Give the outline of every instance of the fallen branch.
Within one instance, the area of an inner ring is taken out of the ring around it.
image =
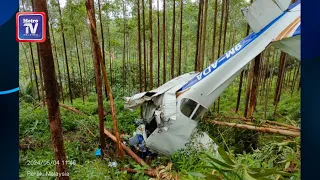
[[[300,136],[300,132],[285,130],[276,129],[272,128],[260,127],[249,125],[243,124],[231,123],[219,121],[213,120],[207,120],[207,122],[220,125],[233,127],[245,129],[252,130],[260,132],[269,133],[279,134],[284,135],[298,137],[296,136]]]
[[[299,131],[300,133],[300,129],[294,129],[289,127],[279,126],[274,126],[266,124],[257,124],[250,122],[244,122],[244,124],[246,124],[254,126],[263,127],[275,129],[285,130],[294,131]]]
[[[153,169],[139,157],[128,147],[122,143],[121,144],[122,148],[126,151],[128,155],[129,155],[138,163],[142,166],[147,166],[148,170]],[[117,143],[117,139],[113,134],[108,131],[109,130],[104,129],[104,133],[115,142]]]
[[[81,115],[86,115],[86,114],[72,107],[70,107],[64,104],[59,104],[60,106],[66,109],[74,112]]]
[[[285,124],[273,121],[266,120],[267,123],[272,124],[273,124],[286,127],[293,129],[299,130],[300,132],[300,128],[299,128],[295,126]]]
[[[300,132],[300,128],[299,128],[295,126],[290,125],[277,122],[273,121],[265,120],[261,120],[259,121],[265,122],[270,124],[274,124],[280,126],[286,127],[290,129],[299,130]],[[221,117],[221,119],[234,119],[241,120],[245,122],[250,122],[255,121],[257,120],[253,118],[237,117]]]

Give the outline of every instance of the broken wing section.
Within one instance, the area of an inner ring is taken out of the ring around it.
[[[294,21],[281,32],[278,37],[276,37],[273,41],[272,45],[278,48],[296,58],[300,60],[301,50],[301,39],[300,41],[301,33],[301,18],[299,17]]]

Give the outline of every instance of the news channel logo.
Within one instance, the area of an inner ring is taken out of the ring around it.
[[[18,12],[16,15],[16,40],[19,42],[44,42],[46,39],[46,14],[42,12]]]

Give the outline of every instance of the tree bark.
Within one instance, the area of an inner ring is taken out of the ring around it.
[[[180,3],[180,27],[179,42],[179,50],[178,65],[178,76],[182,75],[181,74],[181,61],[182,45],[182,32],[183,28],[182,27],[183,23],[182,19],[183,21],[183,0],[181,0]]]
[[[236,112],[237,114],[239,109],[241,97],[242,87],[244,74],[244,70],[241,71],[239,86],[237,97],[236,110]],[[246,35],[247,37],[249,34],[250,28],[249,24],[247,24]],[[252,0],[249,2],[251,3],[254,1]]]
[[[68,79],[67,77],[68,82],[69,94],[70,99],[70,103],[73,104],[73,100],[71,87],[70,74],[69,70],[68,59],[66,47],[65,37],[64,32],[64,28],[62,20],[62,16],[60,4],[59,0],[57,0],[59,13],[60,20],[60,24],[62,37],[64,50],[66,66],[67,73]]]
[[[284,130],[271,128],[261,127],[250,125],[243,124],[231,123],[219,121],[213,120],[208,120],[209,123],[215,124],[232,127],[244,129],[250,130],[267,133],[279,134],[282,135],[291,136],[295,137],[300,136],[300,132],[296,131]]]
[[[112,116],[115,134],[116,135],[118,151],[122,160],[124,157],[123,151],[121,145],[120,136],[118,130],[118,126],[116,117],[116,113],[113,96],[112,97],[112,92],[110,86],[108,82],[108,79],[106,71],[102,57],[96,27],[95,15],[94,10],[94,4],[93,0],[86,0],[86,4],[87,14],[90,22],[91,30],[91,35],[94,46],[95,67],[96,75],[97,89],[100,89],[98,94],[98,104],[102,105],[101,79],[100,74],[100,65],[101,65],[105,83],[107,87],[108,96],[110,101],[111,112]],[[105,147],[104,131],[103,112],[103,106],[99,109],[100,131],[100,138],[102,142],[101,143],[102,147]],[[100,99],[100,103],[99,104],[99,99]],[[99,63],[100,60],[100,64]]]
[[[139,92],[142,92],[142,72],[141,67],[142,63],[141,60],[142,62],[141,57],[141,38],[140,31],[141,33],[140,23],[141,25],[140,20],[140,0],[137,0],[137,4],[138,10],[137,14],[138,16],[138,27],[137,25],[138,29],[138,51],[139,67],[138,65],[139,71]]]
[[[77,37],[76,33],[77,34],[76,32],[75,25],[73,25],[74,30],[74,34],[76,46],[76,49],[78,64],[79,69],[80,83],[82,95],[82,100],[84,104],[84,96],[83,81],[82,76],[81,65],[79,53],[78,46]]]
[[[159,16],[160,16],[159,4],[159,0],[157,0],[157,31],[158,29],[157,34],[158,41],[157,44],[158,42],[157,51],[158,49],[157,54],[158,61],[157,68],[157,78],[158,76],[157,80],[158,78],[157,83],[157,87],[161,86],[160,85],[160,20]]]
[[[61,174],[63,175],[58,177],[59,180],[68,180],[69,178],[67,170],[66,162],[66,158],[62,133],[61,115],[60,113],[58,97],[58,87],[55,74],[54,65],[53,55],[51,45],[49,29],[48,22],[48,16],[47,18],[46,31],[47,37],[46,41],[42,43],[39,43],[39,48],[41,57],[41,61],[43,65],[44,84],[45,88],[46,95],[46,99],[48,110],[48,117],[50,125],[51,136],[54,153],[56,162],[56,167],[57,173]],[[48,13],[47,9],[47,5],[45,0],[34,0],[35,12],[43,12]]]
[[[177,0],[173,0],[173,21],[172,26],[171,45],[171,78],[172,80],[175,76],[174,75],[174,65],[175,67],[174,58],[174,54],[175,38],[175,15],[176,17],[175,8],[175,1]]]
[[[200,56],[199,63],[199,70],[201,71],[203,69],[204,63],[205,48],[206,40],[206,34],[207,18],[208,2],[208,0],[205,0],[204,4],[204,8],[205,6],[203,17],[204,15],[203,24],[203,31],[202,36]]]
[[[152,0],[149,0],[149,21],[150,37],[150,53],[149,51],[150,55],[149,54],[150,58],[150,73],[149,71],[150,75],[150,78],[149,87],[150,85],[149,89],[152,90],[153,88],[153,39],[152,35],[153,37],[152,30]]]
[[[163,84],[167,83],[166,82],[166,19],[165,21],[166,13],[166,2],[167,1],[163,0]]]
[[[213,33],[213,37],[212,48],[211,63],[213,63],[215,59],[215,50],[216,34],[217,18],[217,13],[218,11],[217,6],[218,8],[218,4],[217,1],[219,0],[215,0],[214,9],[214,22]]]
[[[52,26],[52,23],[50,23],[50,28],[52,33],[53,45],[55,53],[56,60],[58,72],[58,75],[60,83],[59,87],[61,95],[62,101],[64,104],[64,99],[63,88],[61,74],[60,70],[58,57],[57,52],[56,45],[55,41],[54,34]]]
[[[194,71],[198,72],[198,65],[199,61],[198,63],[199,47],[199,42],[201,35],[200,37],[201,31],[200,29],[201,25],[202,10],[203,4],[203,0],[199,0],[199,8],[198,13],[197,28],[197,32],[196,47],[195,57],[194,64]]]
[[[103,109],[102,88],[101,73],[100,62],[98,61],[103,61],[102,59],[100,45],[99,47],[99,42],[96,28],[96,24],[94,8],[94,4],[93,0],[86,0],[86,6],[88,18],[90,22],[91,37],[93,45],[92,51],[93,49],[94,63],[94,68],[96,87],[97,93],[98,107],[99,125],[100,139],[100,143],[102,151],[102,155],[103,157],[105,147],[106,147],[104,132],[104,116]]]
[[[254,109],[257,103],[258,86],[259,72],[260,65],[261,59],[261,52],[255,59],[253,75],[253,80],[252,84],[250,101],[249,116],[250,118],[253,117]]]
[[[98,4],[99,16],[100,26],[101,36],[102,46],[101,44],[102,48],[102,56],[104,63],[105,64],[106,64],[105,51],[105,44],[104,40],[103,25],[102,18],[101,9],[101,5],[100,0],[98,0]],[[106,98],[108,97],[106,87],[106,85],[104,86],[105,90],[105,94]]]
[[[144,55],[144,91],[147,91],[147,56],[146,58],[147,54],[146,40],[145,25],[145,10],[144,6],[145,4],[144,0],[142,0],[142,9],[143,23],[142,21],[143,27],[142,26],[143,35],[143,39]]]

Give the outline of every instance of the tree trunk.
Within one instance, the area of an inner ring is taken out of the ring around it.
[[[275,91],[274,98],[274,103],[275,107],[274,110],[274,114],[276,113],[277,107],[280,100],[281,91],[284,77],[285,69],[286,60],[287,54],[283,52],[281,52],[279,66],[279,70],[277,80]]]
[[[241,71],[239,86],[237,97],[236,109],[236,113],[238,112],[240,104],[241,97],[242,87],[244,74],[244,70]],[[247,24],[246,35],[247,37],[249,34],[250,28],[249,24]],[[249,2],[251,3],[254,1],[252,0]]]
[[[59,13],[60,19],[61,32],[62,36],[64,50],[66,66],[67,73],[68,79],[67,77],[68,82],[69,94],[70,99],[70,103],[73,104],[73,100],[71,86],[70,75],[69,70],[68,59],[66,47],[65,37],[64,32],[64,28],[62,20],[62,16],[60,4],[59,0],[57,0]]]
[[[24,52],[27,63],[28,68],[29,72],[29,76],[31,85],[31,91],[33,95],[33,82],[32,73],[32,69],[30,63],[29,63],[27,55],[26,50],[23,45],[22,43],[21,45],[22,47]]]
[[[218,8],[217,10],[218,5],[217,1],[219,0],[215,0],[214,11],[214,22],[213,33],[213,37],[212,48],[211,63],[213,63],[215,59],[215,50],[216,34],[217,18],[217,16]]]
[[[167,1],[163,0],[163,84],[166,83],[166,22],[165,18],[166,16],[166,2]]]
[[[48,116],[50,124],[51,138],[55,156],[56,166],[57,173],[61,174],[63,175],[58,177],[59,180],[68,180],[69,178],[67,170],[66,161],[66,157],[64,147],[62,132],[61,118],[59,106],[58,95],[58,87],[56,79],[54,67],[54,63],[52,51],[50,37],[48,22],[48,16],[47,18],[47,26],[46,30],[47,38],[45,42],[39,44],[39,48],[41,57],[41,61],[43,65],[44,84],[46,93],[46,99],[48,110]],[[35,12],[43,12],[48,13],[47,9],[47,5],[45,0],[34,0]]]
[[[205,48],[206,40],[206,34],[207,18],[208,2],[208,0],[205,0],[204,5],[205,7],[203,17],[204,15],[203,22],[203,30],[202,34],[201,49],[200,58],[198,64],[199,62],[199,70],[201,71],[203,69],[204,63]]]
[[[253,75],[253,80],[252,84],[250,101],[249,116],[251,118],[253,117],[254,109],[257,103],[257,97],[258,91],[257,91],[259,83],[258,81],[259,77],[259,71],[261,59],[261,52],[255,59]]]
[[[142,9],[143,23],[142,21],[143,27],[142,26],[143,30],[143,39],[144,55],[144,91],[147,91],[147,65],[146,66],[147,60],[146,61],[147,56],[146,58],[147,54],[146,42],[145,27],[145,10],[144,6],[145,4],[144,0],[142,0]]]
[[[171,45],[171,78],[172,80],[175,76],[174,75],[174,65],[175,67],[174,58],[174,54],[175,38],[175,15],[176,17],[175,8],[175,1],[177,0],[173,0],[173,21],[172,26]]]
[[[251,61],[250,64],[249,70],[249,74],[247,76],[246,94],[245,104],[244,111],[244,117],[249,117],[247,116],[248,114],[248,109],[250,94],[251,92],[252,80],[254,72],[254,67],[255,61]]]
[[[93,49],[94,62],[94,66],[95,78],[97,94],[98,106],[99,125],[100,135],[100,143],[102,151],[102,155],[104,154],[104,150],[106,146],[104,132],[104,118],[103,107],[102,90],[101,71],[100,66],[100,62],[98,61],[103,61],[102,59],[100,45],[99,47],[99,42],[97,34],[96,24],[94,8],[94,4],[93,0],[86,0],[86,6],[88,18],[90,22],[91,37],[93,45],[92,51]]]
[[[198,63],[199,47],[199,42],[201,35],[200,37],[201,31],[200,29],[201,25],[202,12],[203,4],[203,0],[199,0],[199,8],[198,13],[197,28],[197,32],[196,47],[195,57],[194,64],[194,71],[198,72],[198,65],[199,61]]]
[[[122,160],[124,156],[123,151],[121,145],[116,116],[116,112],[113,98],[112,93],[110,86],[108,82],[108,79],[106,71],[102,57],[97,33],[95,16],[94,9],[94,4],[93,0],[86,0],[86,4],[87,14],[90,22],[91,30],[92,40],[94,44],[94,52],[95,64],[96,78],[98,93],[98,104],[103,105],[102,102],[101,78],[100,69],[100,65],[101,65],[102,70],[105,83],[107,87],[108,96],[110,101],[111,112],[113,121],[114,129],[117,141],[118,150]],[[102,147],[105,147],[104,131],[103,112],[103,106],[99,106],[101,107],[99,109],[100,131],[100,138],[102,142]]]
[[[157,54],[158,61],[157,68],[157,78],[158,76],[157,87],[161,86],[160,85],[160,17],[159,19],[160,14],[159,5],[159,0],[157,0],[157,27],[158,33],[157,31],[158,35],[157,33],[158,42],[157,42],[158,44],[157,49],[158,47],[157,51],[158,49]]]
[[[53,45],[55,53],[56,60],[58,72],[58,75],[60,83],[59,87],[62,99],[63,104],[64,103],[64,99],[63,88],[61,74],[60,70],[58,57],[57,52],[56,45],[55,41],[54,34],[52,26],[52,23],[50,23],[50,28],[52,33]]]
[[[38,79],[37,77],[35,63],[34,58],[33,51],[31,43],[29,43],[29,46],[32,60],[32,64],[34,72],[35,79],[37,92],[39,103],[41,100],[38,84]]]
[[[88,91],[88,76],[86,70],[86,66],[84,54],[84,50],[82,44],[82,40],[81,35],[79,35],[80,39],[80,45],[82,57],[82,60],[84,72],[84,79],[86,92],[87,96],[89,92]]]
[[[178,76],[182,75],[181,74],[181,55],[182,51],[181,53],[182,49],[182,32],[183,28],[182,30],[183,20],[182,22],[183,18],[183,0],[181,0],[180,3],[180,27],[179,42],[179,50],[178,65]]]
[[[123,46],[122,61],[123,59],[122,66],[122,87],[123,91],[122,95],[125,96],[126,80],[126,65],[125,61],[126,53],[126,26],[125,9],[125,1],[123,1],[123,27],[124,25],[123,32]]]
[[[227,0],[222,0],[221,14],[220,25],[219,41],[218,44],[218,57],[222,56],[221,55],[220,53],[221,47],[222,33],[222,29],[224,16],[225,2]],[[219,113],[220,109],[220,95],[218,98],[217,109],[217,113]]]
[[[139,67],[138,65],[139,71],[139,92],[142,92],[142,72],[141,68],[142,64],[141,59],[141,39],[140,30],[141,32],[140,23],[141,25],[140,20],[140,0],[137,1],[138,13],[137,11],[138,19],[138,27],[137,25],[138,29],[138,51]]]
[[[101,33],[102,49],[102,55],[104,63],[105,65],[106,61],[105,54],[105,48],[104,50],[105,46],[104,38],[103,27],[102,17],[101,10],[101,5],[100,0],[98,0],[98,7],[99,13],[100,29]],[[105,94],[106,98],[108,97],[106,89],[106,85],[104,86],[105,90]]]
[[[74,34],[76,46],[76,49],[78,64],[79,69],[80,83],[82,95],[82,100],[84,104],[84,95],[83,82],[82,75],[81,66],[79,53],[78,48],[77,35],[76,35],[77,33],[76,32],[75,25],[73,25],[74,30]]]
[[[150,63],[149,67],[150,65],[150,80],[149,84],[150,86],[150,90],[154,89],[153,88],[153,39],[152,35],[153,37],[152,30],[152,0],[149,0],[149,21],[150,37]]]

